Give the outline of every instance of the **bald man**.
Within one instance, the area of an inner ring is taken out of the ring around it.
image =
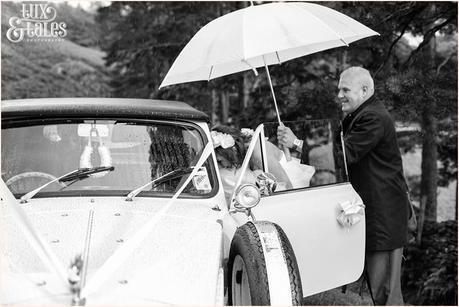
[[[397,142],[395,129],[393,120],[383,104],[374,97],[374,85],[372,77],[366,69],[359,67],[351,67],[342,72],[338,87],[339,91],[338,96],[341,108],[345,116],[342,124],[345,152],[350,182],[363,201],[366,207],[366,248],[365,271],[371,294],[375,305],[403,305],[403,297],[401,292],[400,277],[403,248],[407,241],[408,226],[408,218],[410,210],[406,184],[404,179],[401,155]],[[288,127],[278,127],[278,142],[288,147],[293,147],[304,155],[307,151],[303,141],[297,139]]]

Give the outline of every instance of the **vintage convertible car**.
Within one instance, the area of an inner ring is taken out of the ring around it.
[[[275,124],[260,125],[255,131],[230,201],[226,199],[209,128],[209,118],[203,113],[182,102],[132,99],[84,98],[58,98],[2,101],[1,168],[1,276],[0,299],[2,304],[100,304],[259,305],[297,305],[307,296],[355,281],[363,272],[365,223],[362,203],[347,180],[344,160],[332,140],[332,121],[316,121],[287,123],[298,132],[306,131],[304,135],[311,147],[309,154],[310,165],[308,171],[294,175],[296,165],[287,172],[301,180],[291,186],[283,185],[270,176],[266,148],[268,141],[275,144]],[[249,162],[254,152],[261,153],[261,172],[255,183],[242,183],[243,173],[250,170]]]

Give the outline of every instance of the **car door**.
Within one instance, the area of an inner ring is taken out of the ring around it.
[[[335,139],[334,131],[338,122],[323,120],[285,123],[298,137],[308,143],[311,149],[308,153],[307,165],[302,166],[299,162],[299,152],[291,151],[292,159],[290,167],[284,168],[291,179],[291,184],[279,184],[277,190],[271,195],[262,197],[260,203],[251,211],[256,220],[263,220],[275,222],[284,230],[293,248],[298,264],[302,281],[303,295],[307,296],[350,283],[358,279],[363,271],[364,263],[365,237],[365,218],[362,212],[358,217],[358,221],[350,227],[343,226],[336,220],[341,211],[340,204],[346,202],[355,204],[361,202],[360,198],[348,181],[344,158],[336,143],[340,141],[339,137]],[[265,139],[262,135],[260,139],[264,145],[277,145],[276,136],[277,124],[264,124]],[[272,153],[267,146],[268,150],[261,150],[263,157],[263,169],[267,171],[276,169],[266,156]],[[281,161],[283,166],[286,161]]]

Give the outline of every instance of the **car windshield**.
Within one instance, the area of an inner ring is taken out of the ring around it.
[[[13,193],[18,197],[74,170],[80,169],[85,176],[73,176],[64,180],[57,180],[43,188],[36,196],[109,195],[125,195],[134,189],[172,171],[188,168],[196,163],[205,145],[203,136],[196,125],[161,122],[136,122],[97,120],[66,120],[43,125],[31,125],[24,122],[23,126],[16,124],[3,125],[1,140],[1,164],[2,178]],[[198,197],[210,193],[215,185],[215,175],[210,158],[204,165],[186,188],[183,193],[185,197]],[[139,196],[171,196],[190,173],[186,171],[183,176],[176,176],[153,186],[147,186]],[[90,170],[104,167],[111,170],[96,172]]]

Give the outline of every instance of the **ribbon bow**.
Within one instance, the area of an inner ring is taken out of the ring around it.
[[[339,203],[341,210],[338,216],[337,215],[337,220],[341,226],[348,228],[348,230],[352,226],[360,222],[361,218],[364,214],[364,209],[365,207],[361,200],[355,199],[352,201],[347,201]]]

